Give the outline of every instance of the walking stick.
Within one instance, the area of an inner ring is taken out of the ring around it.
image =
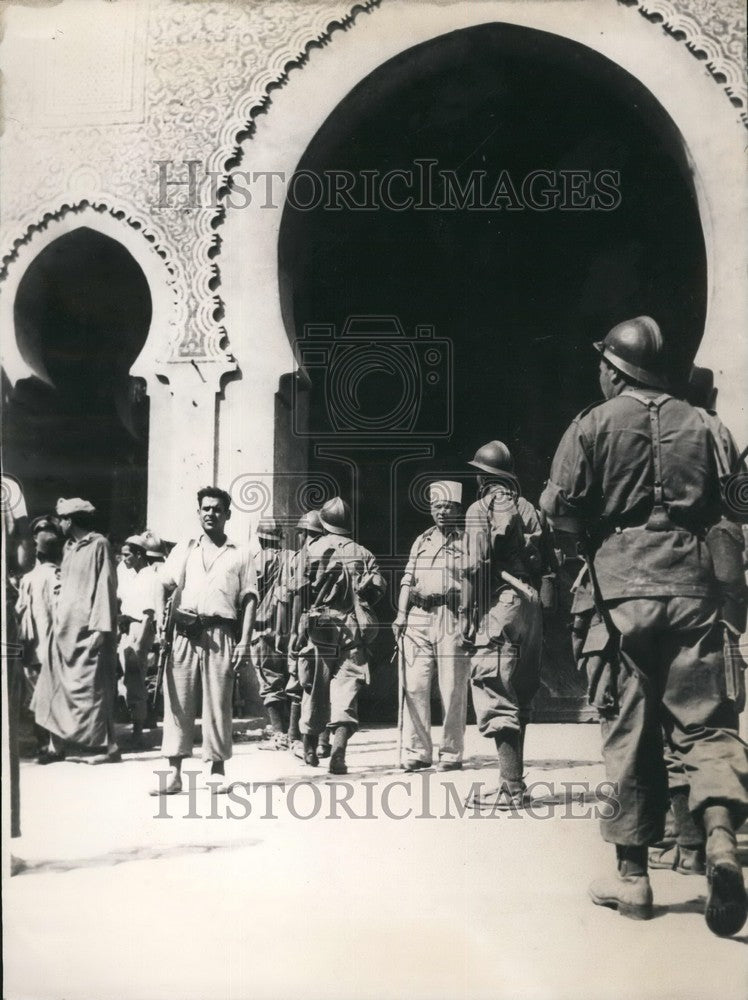
[[[398,664],[398,767],[402,767],[403,734],[404,718],[405,696],[404,657],[403,640],[402,633],[397,639],[396,652]]]

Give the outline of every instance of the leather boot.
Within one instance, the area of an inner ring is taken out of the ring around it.
[[[331,755],[329,765],[329,773],[339,775],[344,775],[348,773],[345,757],[347,745],[350,733],[348,727],[344,726],[338,726],[335,730]]]
[[[318,766],[319,760],[316,752],[317,740],[317,736],[308,734],[304,734],[303,737],[304,759],[305,763],[313,767]]]
[[[706,869],[708,889],[705,911],[705,919],[708,927],[715,934],[722,937],[728,937],[740,931],[748,916],[748,904],[741,866],[737,852],[737,841],[729,811],[725,806],[708,806],[704,811],[704,826],[707,837],[706,844]]]
[[[330,735],[330,731],[326,728],[320,735],[318,739],[317,750],[318,757],[321,759],[326,759],[331,756]]]
[[[610,907],[618,910],[619,914],[634,919],[644,920],[651,919],[653,915],[653,896],[649,878],[646,873],[647,857],[647,848],[617,845],[618,861],[618,875],[598,879],[589,886],[589,896],[595,904]]]

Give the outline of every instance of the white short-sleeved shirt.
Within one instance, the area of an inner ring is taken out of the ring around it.
[[[138,620],[142,620],[147,611],[154,612],[156,607],[155,596],[155,585],[156,579],[151,567],[145,567],[138,571],[132,571],[122,575],[118,574],[118,595],[120,602],[120,610],[122,615]]]
[[[244,598],[248,595],[258,595],[256,572],[252,555],[247,547],[239,546],[227,539],[220,549],[214,546],[203,533],[195,542],[190,551],[188,541],[178,542],[159,571],[160,581],[167,586],[176,586],[180,579],[186,562],[185,583],[181,599],[181,607],[201,615],[236,620],[240,612]]]

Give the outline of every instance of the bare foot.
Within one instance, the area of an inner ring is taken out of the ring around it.
[[[160,784],[157,788],[153,789],[148,793],[152,796],[171,795],[179,794],[182,790],[182,785],[181,774],[174,772],[165,786]]]

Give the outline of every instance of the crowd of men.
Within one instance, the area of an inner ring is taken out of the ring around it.
[[[654,914],[648,865],[708,876],[706,922],[716,935],[734,935],[746,921],[747,903],[735,834],[748,815],[748,754],[737,728],[744,692],[735,638],[745,629],[746,590],[740,510],[726,501],[725,482],[741,468],[734,441],[715,413],[670,391],[662,335],[653,319],[642,317],[617,325],[598,345],[603,400],[579,414],[562,437],[537,509],[523,496],[510,451],[501,441],[490,441],[469,462],[477,474],[478,499],[464,511],[460,482],[436,480],[430,486],[432,524],[415,539],[400,585],[394,631],[399,669],[400,764],[408,773],[435,766],[430,714],[432,681],[436,677],[444,712],[436,769],[461,770],[469,690],[480,732],[496,745],[500,782],[474,804],[517,810],[528,804],[522,749],[532,701],[539,687],[542,638],[541,579],[553,558],[552,530],[572,537],[585,562],[575,586],[571,640],[601,719],[607,776],[616,785],[620,809],[603,823],[603,837],[616,847],[617,873],[590,886],[592,901],[639,920]],[[136,746],[150,718],[145,676],[154,644],[162,649],[164,714],[162,752],[170,766],[153,795],[174,795],[182,790],[182,762],[192,755],[196,716],[202,714],[202,751],[216,795],[228,790],[224,767],[232,754],[232,699],[236,673],[254,669],[273,733],[266,748],[293,753],[312,768],[326,758],[331,775],[347,774],[346,748],[359,723],[358,699],[369,679],[377,606],[387,587],[374,555],[352,537],[351,507],[339,496],[301,516],[292,547],[272,517],[259,521],[255,551],[228,538],[231,496],[212,485],[197,492],[198,529],[172,549],[164,561],[159,540],[149,532],[126,539],[118,567],[106,538],[92,529],[93,507],[84,499],[59,500],[55,515],[32,522],[37,565],[21,578],[17,605],[28,664],[36,674],[31,705],[40,735],[40,763],[62,760],[70,746],[94,748],[93,763],[121,760],[113,723],[118,671],[123,678]]]

